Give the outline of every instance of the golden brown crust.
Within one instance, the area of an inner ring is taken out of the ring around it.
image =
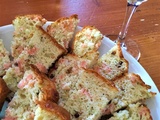
[[[37,27],[42,33],[42,35],[44,35],[51,40],[52,40],[53,45],[54,45],[59,48],[62,52],[63,54],[67,52],[66,49],[65,49],[59,44],[58,43],[55,39],[48,34],[41,26],[37,26]]]
[[[18,18],[19,19],[21,19],[23,17],[34,19],[34,18],[38,18],[38,20],[42,22],[44,24],[48,21],[44,18],[43,18],[41,14],[27,14],[25,15],[19,15],[15,16],[15,18],[12,22],[14,25],[14,20]]]
[[[120,58],[124,58],[121,48],[120,42],[118,40],[117,44],[118,48],[117,46],[117,52],[115,51],[118,57],[119,56]]]
[[[35,73],[37,77],[39,82],[40,82],[42,86],[48,86],[46,87],[42,87],[43,94],[44,96],[43,97],[44,99],[53,101],[57,103],[59,98],[59,95],[56,89],[56,87],[53,81],[50,80],[45,74],[40,72],[34,65],[31,65],[31,68],[34,73],[34,75]]]
[[[117,76],[117,77],[121,77],[126,73],[128,73],[129,63],[124,57],[122,51],[121,46],[119,40],[117,43],[117,50],[113,51],[114,53],[115,51],[115,55],[119,57],[119,59],[123,60],[126,64],[126,68],[128,68],[124,71],[123,72],[121,75]],[[116,79],[116,76],[113,80],[112,78],[113,81]]]
[[[153,118],[152,118],[150,110],[147,106],[148,105],[143,104],[141,105],[140,106],[140,110],[142,107],[142,109],[145,113],[149,115],[150,118],[147,120],[153,120]]]
[[[138,74],[135,74],[135,73],[125,73],[123,76],[118,77],[114,80],[115,83],[116,81],[120,81],[120,80],[123,81],[126,78],[126,80],[132,80],[133,82],[136,82],[145,88],[147,89],[150,89],[151,87],[150,85],[145,84],[145,83]],[[122,78],[125,77],[124,79],[121,79]],[[132,77],[132,78],[131,77]],[[134,81],[133,81],[134,80]]]
[[[57,22],[55,23],[60,23],[62,21],[69,19],[78,19],[78,15],[76,14],[74,14],[69,17],[63,17],[58,19],[53,23]],[[48,26],[47,29],[47,31],[50,31],[51,26]]]
[[[10,92],[10,91],[7,86],[3,79],[0,77],[0,111],[2,107],[5,100],[7,96]]]
[[[56,103],[49,101],[40,101],[42,102],[38,102],[38,104],[41,108],[42,109],[47,111],[53,114],[54,116],[54,114],[59,115],[57,116],[61,118],[61,120],[70,120],[70,113],[65,109],[60,106],[59,107]]]
[[[126,80],[130,80],[134,83],[137,82],[135,83],[139,84],[147,90],[152,88],[150,87],[152,86],[145,84],[145,83],[138,74],[132,73],[126,73],[122,76],[118,77],[114,80],[114,82],[118,81],[122,81],[126,79]],[[157,94],[155,92],[151,92],[149,93],[153,95],[151,96],[155,96]],[[121,79],[122,78],[124,79]]]
[[[112,90],[118,91],[118,89],[117,89],[112,81],[108,80],[99,74],[95,71],[91,69],[87,69],[81,68],[85,70],[85,72],[86,72],[90,73],[99,78],[101,79],[99,80],[101,80],[107,84],[107,85],[111,87]]]
[[[119,55],[119,58],[123,60],[123,62],[124,60],[126,64],[127,62],[127,69],[129,65],[129,62],[124,58],[121,47],[120,42],[118,42],[117,45],[117,52],[115,51],[117,55],[118,57]],[[124,72],[128,72],[128,68],[127,70]]]
[[[61,22],[62,21],[70,19],[78,19],[78,15],[76,14],[73,15],[69,17],[63,17],[58,19],[53,23],[47,27],[47,32],[50,32],[51,30],[52,24],[58,23],[57,24]]]

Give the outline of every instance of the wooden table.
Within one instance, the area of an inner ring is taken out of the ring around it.
[[[103,34],[118,34],[120,30],[123,21],[126,8],[126,0],[0,0],[0,26],[6,25],[11,23],[15,16],[22,14],[41,14],[48,20],[52,20],[52,21],[64,16],[69,16],[73,14],[78,14],[81,21],[80,21],[79,25],[82,26],[89,25],[93,25],[97,27]],[[157,86],[160,91],[160,0],[148,0],[148,2],[142,4],[137,10],[132,19],[127,36],[135,40],[139,45],[141,52],[141,57],[139,61],[149,74]]]

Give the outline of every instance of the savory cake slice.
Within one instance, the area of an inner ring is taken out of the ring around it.
[[[98,48],[100,47],[103,36],[100,31],[96,28],[92,26],[87,26],[83,28],[82,27],[82,31],[81,29],[78,33],[76,33],[72,46],[73,55],[74,54],[80,57],[82,57],[86,55],[84,54],[89,54],[90,52],[97,51],[98,53]]]
[[[55,21],[50,25],[47,28],[47,32],[54,38],[55,38],[56,41],[66,49],[68,49],[70,41],[71,41],[75,32],[75,30],[79,21],[78,16],[79,15],[74,14],[76,15],[73,15],[69,17],[64,17],[59,19]]]
[[[47,73],[49,68],[62,54],[66,52],[64,48],[61,46],[49,35],[40,27],[36,27],[35,30],[36,30],[33,35],[30,41],[26,46],[19,56],[15,59],[13,65],[6,71],[6,75],[3,78],[5,81],[8,87],[14,92],[17,90],[17,83],[21,80],[24,73],[28,68],[29,64],[34,64],[41,72],[46,73]]]
[[[53,38],[46,32],[40,27],[36,27],[35,30],[35,31],[32,37],[24,49],[14,62],[18,64],[19,67],[22,71],[23,69],[25,70],[28,65],[26,64],[33,64],[42,72],[47,73],[48,69],[60,56],[66,52],[66,51],[62,46],[58,44],[54,38]]]
[[[115,86],[118,88],[119,92],[117,96],[113,99],[112,99],[110,104],[108,106],[106,113],[113,113],[118,110],[122,109],[126,107],[130,104],[138,102],[141,102],[147,99],[154,97],[156,93],[151,92],[148,90],[152,87],[150,86],[145,84],[142,80],[138,74],[132,73],[126,73],[125,75],[120,78],[116,79],[114,82]]]
[[[117,77],[119,77],[123,75],[123,74],[128,72],[128,62],[124,57],[122,53],[121,46],[120,48],[120,43],[117,43],[114,47],[110,49],[107,53],[103,55],[99,58],[97,63],[94,65],[93,69],[103,76],[104,77],[110,80],[114,80]]]
[[[13,23],[14,28],[15,30],[14,29],[13,39],[11,47],[12,56],[16,59],[23,50],[30,40],[30,39],[32,36],[35,30],[35,27],[38,26],[43,26],[46,22],[47,20],[40,15],[36,14],[32,14],[28,15],[24,15],[16,16],[12,23]]]
[[[9,57],[9,53],[6,49],[3,43],[3,41],[4,40],[0,39],[0,77],[1,77],[5,74],[5,70],[6,70],[11,66],[11,62]]]
[[[152,116],[151,116],[149,108],[147,106],[140,103],[136,103],[134,104],[130,104],[126,109],[118,111],[118,112],[113,113],[113,116],[108,120],[152,120]]]
[[[66,109],[71,115],[71,119],[74,120],[96,120],[100,118],[103,113],[106,109],[107,105],[111,99],[114,99],[118,92],[117,88],[113,85],[111,81],[107,80],[94,71],[81,68],[68,67],[64,69],[54,78],[56,79],[54,79],[57,89],[59,93],[59,100],[58,104]]]
[[[6,112],[5,119],[7,120],[10,118],[18,120],[26,120],[34,119],[35,113],[35,111],[37,107],[37,102],[40,101],[45,101],[49,100],[53,102],[57,102],[58,100],[58,93],[55,86],[54,82],[50,80],[47,76],[40,72],[39,72],[37,68],[33,66],[31,66],[31,69],[26,71],[24,75],[22,80],[18,83],[18,89],[13,98],[9,104],[6,110]]]
[[[49,101],[40,101],[42,102],[38,102],[38,106],[35,111],[35,115],[34,120],[70,120],[70,116],[69,112],[65,110],[65,109],[60,106],[59,107],[56,103]]]

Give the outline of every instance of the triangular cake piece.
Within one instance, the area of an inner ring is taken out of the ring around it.
[[[124,57],[122,53],[122,51],[119,43],[118,43],[105,54],[101,56],[98,60],[98,61],[93,68],[96,71],[104,77],[110,80],[114,80],[114,79],[123,75],[123,74],[128,72],[128,62]]]
[[[154,97],[156,93],[151,92],[148,90],[152,87],[143,82],[139,75],[134,73],[126,73],[125,75],[120,78],[117,78],[114,82],[115,86],[118,88],[119,92],[117,96],[113,99],[112,99],[110,104],[108,106],[108,110],[107,108],[106,113],[112,113],[118,110],[122,109],[126,107],[130,104],[138,102],[141,102],[147,99]]]
[[[73,15],[69,17],[64,17],[59,19],[55,21],[50,25],[47,27],[47,31],[52,37],[56,39],[56,41],[66,49],[70,48],[69,47],[69,44],[71,40],[72,40],[77,26],[79,22],[78,15],[74,14],[76,15]]]

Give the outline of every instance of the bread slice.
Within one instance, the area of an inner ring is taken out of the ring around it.
[[[9,57],[9,53],[6,49],[3,43],[2,39],[0,39],[0,77],[1,77],[5,74],[5,70],[6,70],[11,66],[11,62]]]
[[[114,80],[114,79],[123,75],[123,74],[128,72],[128,67],[129,63],[128,62],[124,57],[122,53],[122,52],[121,48],[120,43],[118,43],[105,54],[101,56],[98,60],[98,62],[94,65],[93,69],[103,76],[104,77],[110,80]]]
[[[55,103],[50,101],[40,101],[42,102],[38,102],[38,106],[35,112],[35,115],[34,120],[70,120],[70,115],[68,111],[67,111],[63,108],[59,106]]]
[[[77,33],[76,33],[72,46],[73,55],[74,54],[80,57],[86,56],[84,55],[94,51],[98,51],[99,46],[100,47],[103,36],[101,32],[96,28],[92,26],[87,26],[85,27]]]
[[[125,109],[118,112],[113,113],[113,117],[112,117],[108,120],[123,120],[121,119],[126,120],[152,120],[152,115],[151,117],[150,111],[147,106],[140,103],[135,103],[137,104],[131,104]]]
[[[35,115],[35,111],[37,108],[37,102],[40,101],[45,101],[49,100],[53,102],[57,102],[58,100],[58,93],[55,86],[54,82],[50,80],[47,76],[40,72],[39,72],[37,68],[33,66],[31,66],[31,69],[26,71],[24,75],[22,80],[18,83],[18,89],[13,98],[9,104],[7,109],[6,112],[5,118],[12,118],[19,120],[23,120],[27,119],[28,120],[33,119]]]
[[[50,25],[47,27],[47,31],[51,36],[55,38],[56,41],[66,49],[70,48],[69,47],[69,44],[72,39],[75,32],[75,30],[77,26],[77,25],[79,22],[78,15],[74,14],[74,15],[69,16],[71,17],[64,17],[59,19],[55,21]]]
[[[117,87],[119,91],[118,95],[114,98],[108,106],[108,109],[105,111],[108,113],[113,113],[118,110],[122,109],[126,107],[130,104],[138,102],[141,102],[147,99],[154,97],[156,93],[150,92],[149,89],[151,88],[150,86],[145,84],[142,80],[138,74],[132,73],[126,73],[123,77],[119,78],[114,81],[115,86]]]
[[[71,115],[71,119],[74,120],[84,120],[82,119],[89,120],[95,120],[99,119],[105,110],[109,101],[115,97],[117,95],[118,91],[116,87],[112,84],[112,82],[107,80],[94,71],[81,68],[79,68],[75,69],[74,67],[70,67],[70,68],[63,69],[55,79],[54,78],[57,89],[59,93],[59,100],[58,104],[66,109]]]
[[[10,92],[10,91],[7,86],[4,80],[0,77],[0,112],[1,110],[1,109],[3,105],[3,104],[5,101],[5,100]]]
[[[13,39],[11,48],[12,56],[16,59],[23,50],[30,40],[30,39],[32,36],[35,30],[35,26],[43,26],[46,22],[47,20],[40,15],[38,14],[31,14],[29,15],[24,15],[16,16],[14,20],[13,19],[13,24],[15,31],[14,29]]]

